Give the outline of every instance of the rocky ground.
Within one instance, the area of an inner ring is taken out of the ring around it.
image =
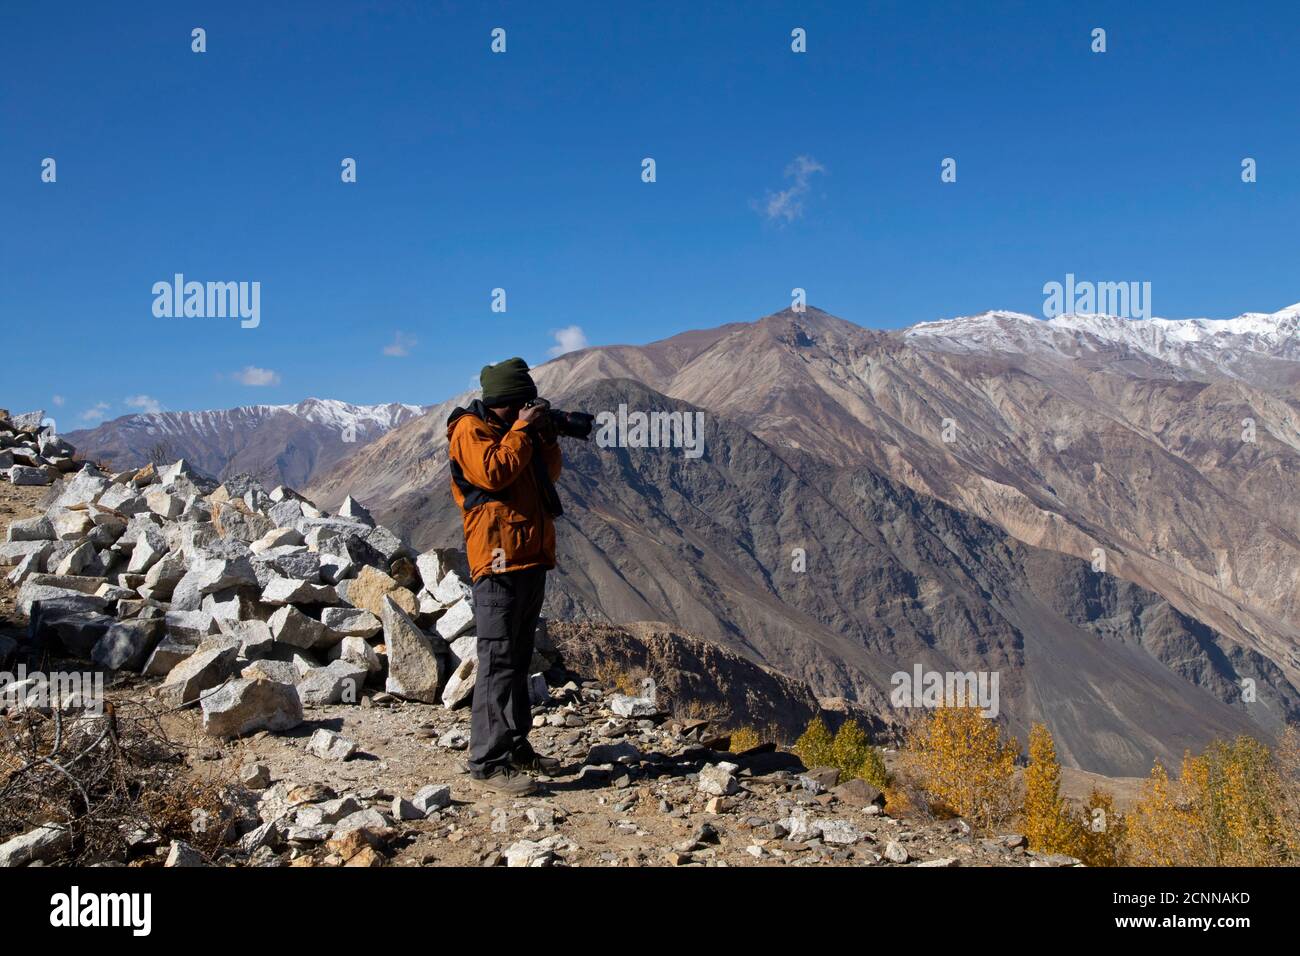
[[[180,462],[108,475],[71,460],[72,449],[44,434],[0,424],[0,437],[29,462],[0,486],[7,577],[0,585],[0,665],[103,673],[109,709],[82,694],[52,706],[40,680],[7,678],[0,695],[7,730],[0,770],[28,800],[0,828],[0,866],[63,861],[183,865],[1073,865],[1074,860],[1032,854],[1017,834],[974,835],[962,820],[903,819],[876,788],[827,768],[809,768],[771,743],[737,754],[722,728],[739,724],[727,714],[693,712],[683,695],[707,678],[707,668],[671,686],[672,709],[654,680],[575,672],[542,623],[533,664],[534,746],[565,763],[534,798],[509,800],[476,789],[463,766],[477,653],[463,555],[442,550],[416,554],[351,498],[332,516],[286,487],[268,491],[242,476],[218,485]],[[117,832],[92,834],[79,809],[33,820],[46,795],[30,793],[41,767],[59,762],[53,785],[72,781],[100,827],[126,804],[157,802],[144,783],[125,778],[107,791],[100,780],[143,771],[143,753],[180,771],[163,779],[176,789],[189,832],[159,823],[117,823]],[[574,645],[599,631],[571,627],[562,641],[575,665],[595,662]],[[771,701],[798,701],[798,689],[769,677]],[[669,637],[652,629],[641,636],[662,660]],[[678,655],[684,673],[699,666],[706,649]]]

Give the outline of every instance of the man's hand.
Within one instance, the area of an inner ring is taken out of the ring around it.
[[[531,425],[539,424],[544,419],[547,408],[541,404],[522,408],[518,415],[518,420]]]

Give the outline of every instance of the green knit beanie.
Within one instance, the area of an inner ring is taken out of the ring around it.
[[[529,373],[529,368],[522,358],[514,357],[495,365],[484,366],[480,374],[483,403],[490,408],[521,404],[538,396],[538,390]]]

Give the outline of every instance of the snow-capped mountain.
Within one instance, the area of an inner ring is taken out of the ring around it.
[[[1219,375],[1253,381],[1295,381],[1296,370],[1277,363],[1300,363],[1300,302],[1273,313],[1247,313],[1231,319],[1129,319],[1103,314],[1067,314],[1048,319],[1007,311],[990,311],[974,316],[920,323],[902,331],[902,337],[912,345],[959,352],[1052,353],[1075,358],[1087,352],[1146,357],[1202,377]]]
[[[102,424],[93,429],[71,433],[70,439],[89,458],[109,461],[115,469],[137,466],[152,460],[172,460],[183,456],[199,469],[218,477],[246,471],[270,482],[301,486],[320,470],[337,463],[399,425],[425,413],[426,407],[400,403],[358,405],[336,400],[310,398],[293,405],[253,405],[221,410],[161,412],[132,414]]]

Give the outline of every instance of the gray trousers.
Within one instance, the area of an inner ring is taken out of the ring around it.
[[[510,764],[512,755],[526,756],[532,751],[527,739],[531,724],[531,708],[528,689],[528,670],[533,655],[534,635],[544,598],[546,569],[540,567],[481,577],[473,586],[478,659],[473,692],[468,766],[473,776],[481,777]]]

